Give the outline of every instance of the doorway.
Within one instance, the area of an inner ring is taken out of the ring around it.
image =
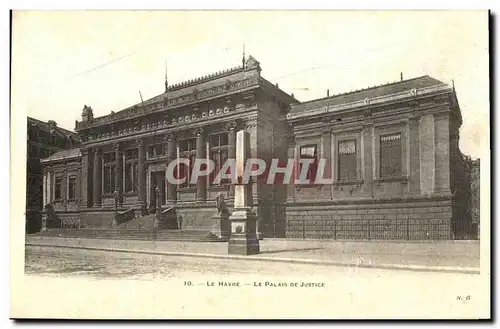
[[[156,201],[157,203],[156,196],[157,198],[156,191],[157,186],[159,190],[159,199],[160,205],[166,205],[165,180],[165,171],[155,171],[151,172],[150,191],[150,210],[156,210]]]

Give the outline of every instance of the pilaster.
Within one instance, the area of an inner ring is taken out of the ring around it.
[[[101,152],[99,148],[94,148],[93,151],[93,207],[100,207],[101,203],[101,195],[102,191],[101,178],[102,174],[101,165]]]
[[[146,178],[145,167],[145,151],[143,139],[139,139],[135,142],[138,149],[138,199],[142,206],[146,206],[146,186],[145,182]]]
[[[117,193],[118,201],[119,205],[123,203],[123,172],[122,165],[123,163],[122,154],[119,143],[115,143],[114,145],[113,143],[113,149],[115,153],[115,189]]]
[[[166,135],[165,139],[167,143],[167,152],[168,166],[171,162],[176,161],[177,155],[177,142],[174,136],[172,135]],[[172,204],[176,203],[177,197],[177,195],[176,186],[170,182],[169,181],[167,177],[166,182],[166,186],[167,202],[168,204]]]
[[[196,159],[205,159],[206,157],[205,133],[202,128],[198,128],[193,132],[196,136]],[[198,177],[196,185],[196,201],[206,201],[206,177]]]

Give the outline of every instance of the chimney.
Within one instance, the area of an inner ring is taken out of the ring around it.
[[[329,89],[327,89],[327,98],[330,97]]]

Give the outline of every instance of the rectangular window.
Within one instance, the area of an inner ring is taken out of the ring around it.
[[[317,145],[306,145],[300,147],[300,160],[307,159],[313,159],[313,162],[309,165],[308,170],[306,176],[306,180],[307,180],[311,183],[313,183],[316,175],[318,162]],[[299,163],[299,171],[298,176],[302,171],[303,163]]]
[[[138,148],[126,150],[125,155],[125,193],[137,192],[138,180]]]
[[[115,184],[115,168],[116,170],[115,163],[115,154],[113,151],[112,153],[108,153],[104,154],[103,159],[104,164],[103,168],[104,174],[104,189],[103,193],[106,194],[112,194],[115,190],[116,185]]]
[[[356,140],[344,140],[338,142],[338,180],[343,181],[350,181],[357,180],[357,163],[356,144]]]
[[[164,144],[157,144],[150,146],[148,149],[148,157],[150,158],[154,158],[161,157],[165,156],[166,152],[165,153],[165,148]]]
[[[179,140],[179,150],[180,152],[195,151],[196,149],[196,139],[194,138],[190,139]]]
[[[210,175],[210,184],[213,184],[215,179],[219,173],[222,167],[228,158],[228,133],[223,133],[221,134],[211,135],[209,139],[210,154],[210,158],[214,163],[214,169]],[[230,183],[230,179],[223,179],[218,183],[221,185],[225,184]],[[228,169],[227,175],[230,170]]]
[[[402,155],[401,134],[400,133],[396,134],[386,135],[380,137],[380,178],[389,177],[397,177],[402,175]]]
[[[68,181],[68,201],[75,201],[76,197],[76,176],[72,175],[73,176],[69,176]]]
[[[62,196],[62,177],[55,177],[54,197],[55,200],[61,200]]]
[[[193,169],[196,156],[196,139],[195,138],[191,139],[187,139],[179,141],[179,154],[180,158],[184,158],[189,159],[189,166],[180,163],[177,167],[177,176],[179,179],[186,178],[185,182],[181,184],[180,183],[179,187],[186,187],[191,186],[190,180],[191,180],[192,169]]]

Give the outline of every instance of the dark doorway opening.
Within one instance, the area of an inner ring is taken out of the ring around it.
[[[150,185],[151,189],[150,194],[150,210],[155,211],[157,203],[157,195],[156,188],[159,188],[159,205],[166,205],[165,180],[165,171],[156,171],[151,173],[151,180]]]

